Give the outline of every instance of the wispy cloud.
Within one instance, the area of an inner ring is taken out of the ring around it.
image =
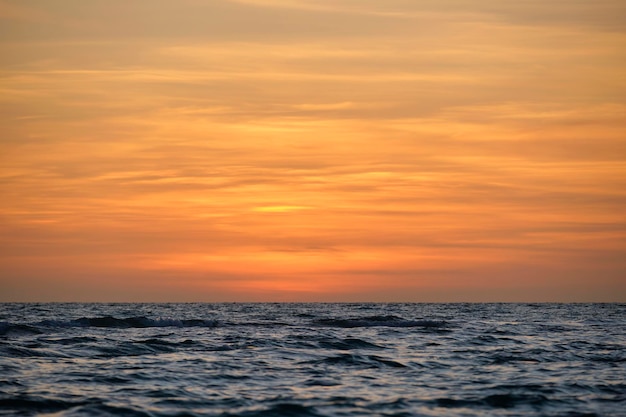
[[[262,299],[272,292],[301,299],[420,299],[419,293],[440,301],[447,290],[455,300],[489,287],[509,298],[526,281],[525,293],[558,288],[581,300],[587,290],[597,299],[609,299],[623,288],[626,228],[622,209],[626,201],[624,43],[619,1],[569,2],[568,9],[546,2],[438,1],[419,2],[261,0],[157,2],[88,1],[78,9],[72,2],[0,2],[0,61],[0,225],[0,283],[10,299],[45,299],[45,291],[28,295],[33,284],[52,290],[61,280],[75,294],[109,294],[107,276],[134,291],[157,280],[154,298],[176,293],[179,300],[214,294],[219,299]],[[602,269],[605,278],[598,279],[592,268]]]

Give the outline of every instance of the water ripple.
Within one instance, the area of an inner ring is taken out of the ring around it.
[[[0,415],[53,415],[57,417],[96,415],[160,416],[453,416],[621,416],[626,408],[626,338],[623,325],[626,321],[626,305],[615,304],[0,304]]]

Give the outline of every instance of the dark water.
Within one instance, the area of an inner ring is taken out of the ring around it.
[[[64,416],[105,415],[150,416],[425,416],[626,416],[626,304],[117,304],[0,304],[0,414]]]

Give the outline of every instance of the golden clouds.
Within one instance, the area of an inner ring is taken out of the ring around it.
[[[569,288],[566,299],[612,299],[623,289],[626,183],[624,100],[625,33],[615,24],[618,2],[574,2],[568,13],[556,13],[557,6],[535,2],[512,5],[490,2],[351,2],[260,1],[214,2],[87,2],[80,10],[68,2],[33,2],[1,2],[0,87],[1,127],[0,188],[3,198],[0,266],[7,299],[45,299],[45,291],[29,296],[29,282],[51,289],[60,279],[81,300],[112,294],[106,276],[134,290],[153,288],[140,299],[165,299],[169,293],[181,300],[308,299],[444,300],[481,299],[480,290],[493,299],[539,299],[542,288]],[[58,272],[48,282],[44,276],[46,265]]]

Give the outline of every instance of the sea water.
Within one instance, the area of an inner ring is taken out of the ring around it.
[[[168,304],[21,304],[0,304],[0,415],[90,416],[94,415],[159,416],[626,416],[626,304],[301,304],[294,303]]]

